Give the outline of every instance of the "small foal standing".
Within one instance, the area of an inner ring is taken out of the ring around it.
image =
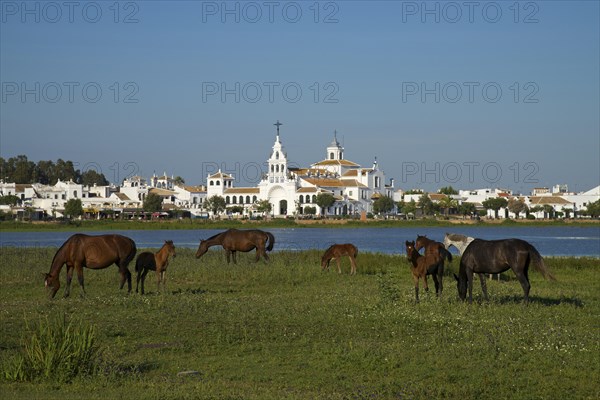
[[[169,260],[169,256],[176,257],[175,247],[172,240],[167,240],[157,253],[148,252],[144,252],[138,255],[136,262],[137,281],[136,284],[136,294],[138,291],[138,286],[141,279],[141,293],[144,294],[144,282],[148,271],[152,270],[156,272],[157,282],[157,293],[160,289],[160,285],[162,281],[164,291],[166,280],[165,275]]]
[[[322,257],[321,262],[321,266],[322,270],[329,268],[330,261],[335,258],[338,268],[338,273],[342,274],[341,273],[340,258],[344,256],[348,256],[350,260],[351,264],[351,275],[355,274],[357,266],[356,263],[356,257],[358,254],[358,250],[356,246],[352,244],[348,243],[346,244],[335,244],[331,246],[327,249]]]
[[[434,282],[437,296],[441,295],[443,288],[442,282],[444,267],[442,256],[438,254],[430,254],[422,255],[417,251],[414,241],[405,241],[407,257],[411,263],[411,273],[412,273],[415,286],[415,290],[416,302],[419,302],[419,279],[423,280],[425,290],[428,292],[427,275],[432,275]]]

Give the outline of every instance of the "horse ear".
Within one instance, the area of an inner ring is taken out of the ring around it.
[[[459,281],[459,279],[457,275],[455,274],[453,274],[456,281]]]

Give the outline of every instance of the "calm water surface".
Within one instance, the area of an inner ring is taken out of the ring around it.
[[[459,233],[488,240],[518,237],[531,243],[545,256],[588,256],[600,258],[600,225],[591,227],[440,227],[418,228],[278,228],[268,229],[276,238],[275,250],[290,250],[323,249],[334,243],[352,242],[362,251],[387,253],[389,254],[404,253],[404,240],[415,240],[417,234],[426,235],[430,238],[442,241],[446,232]],[[159,248],[165,240],[173,240],[177,247],[197,248],[199,242],[223,230],[135,230],[96,232],[89,232],[89,234],[118,233],[132,238],[139,248]],[[59,247],[74,232],[0,232],[0,249],[6,246],[23,247]]]

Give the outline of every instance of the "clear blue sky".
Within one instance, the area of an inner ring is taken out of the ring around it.
[[[336,129],[346,148],[346,158],[369,167],[375,157],[397,187],[433,190],[449,184],[457,188],[504,187],[527,193],[533,187],[567,183],[571,190],[583,191],[600,184],[600,9],[597,1],[494,2],[396,2],[386,1],[290,2],[164,2],[157,1],[115,2],[41,2],[1,1],[0,72],[2,85],[0,157],[25,154],[33,161],[63,158],[78,162],[80,168],[99,168],[115,184],[133,172],[149,177],[154,171],[183,176],[188,184],[200,184],[217,164],[240,178],[238,185],[256,185],[257,168],[263,168],[274,139],[276,119],[282,121],[281,136],[292,164],[303,166],[322,159]]]

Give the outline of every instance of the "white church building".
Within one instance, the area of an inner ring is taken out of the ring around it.
[[[344,158],[344,149],[338,141],[336,131],[333,141],[327,146],[324,159],[305,168],[293,168],[288,166],[288,157],[280,137],[279,128],[281,124],[277,121],[277,134],[267,164],[267,170],[257,187],[235,187],[233,176],[220,171],[207,177],[207,198],[217,195],[224,198],[228,206],[236,205],[244,207],[245,213],[252,211],[256,202],[267,199],[271,205],[271,215],[278,217],[306,214],[305,207],[314,207],[319,215],[323,210],[316,203],[317,196],[321,193],[328,193],[334,195],[335,203],[327,211],[327,215],[359,215],[364,212],[372,212],[374,200],[382,196],[393,197],[393,180],[386,186],[384,171],[380,169],[376,159],[371,167],[365,168]]]

